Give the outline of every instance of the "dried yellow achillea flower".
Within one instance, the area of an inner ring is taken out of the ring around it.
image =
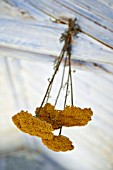
[[[45,121],[50,124],[51,124],[53,129],[56,130],[54,129],[58,129],[62,126],[58,124],[56,120],[56,119],[59,115],[59,111],[54,109],[54,105],[53,107],[50,103],[46,103],[48,104],[45,104],[45,106],[41,108],[40,112],[38,116],[39,119],[43,121]],[[39,108],[37,107],[35,112],[37,116]]]
[[[53,139],[50,140],[46,139],[42,139],[42,141],[44,144],[45,145],[50,149],[54,151],[58,152],[62,151],[63,152],[71,150],[75,149],[74,148],[74,146],[73,146],[71,141],[69,140],[70,139],[62,135],[58,135],[60,136],[54,136]]]
[[[48,139],[52,139],[53,137],[53,132],[52,134],[53,129],[51,124],[48,124],[48,123],[37,118],[32,116],[31,114],[27,112],[21,111],[21,112],[13,116],[12,119],[15,125],[22,131],[31,135],[40,137],[41,138]]]
[[[69,127],[72,126],[83,126],[87,124],[91,119],[91,117],[93,114],[92,110],[90,108],[88,109],[86,108],[82,109],[78,107],[71,106],[70,108],[70,106],[66,106],[65,109],[60,111],[61,110],[56,110],[55,111],[54,106],[50,105],[52,104],[47,103],[41,110],[39,115],[38,117],[39,119],[47,122],[52,125],[53,129],[58,129],[63,126]],[[36,110],[36,115],[38,112],[38,107]]]
[[[83,126],[87,124],[91,119],[91,117],[93,114],[92,110],[90,108],[88,109],[86,108],[82,109],[78,107],[71,106],[70,108],[70,106],[66,106],[63,112],[62,110],[58,118],[58,120],[55,120],[62,124],[62,126],[68,126],[66,127],[73,126]]]

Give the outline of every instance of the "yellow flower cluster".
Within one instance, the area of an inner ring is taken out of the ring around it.
[[[49,139],[42,139],[43,144],[45,145],[50,149],[57,152],[63,151],[63,152],[71,150],[75,149],[74,148],[74,146],[73,146],[71,141],[69,140],[70,139],[64,136],[60,135],[58,136],[54,136],[53,139],[47,140]]]
[[[83,126],[87,124],[91,119],[91,117],[93,114],[92,110],[89,108],[90,109],[86,108],[82,109],[78,107],[71,106],[70,108],[70,106],[66,106],[63,112],[62,110],[59,116],[58,115],[58,119],[59,125],[61,122],[62,126],[70,127],[71,126]]]
[[[52,125],[53,129],[58,129],[63,126],[69,127],[72,126],[83,126],[87,124],[91,119],[91,117],[93,114],[92,110],[89,108],[90,109],[84,108],[86,109],[80,109],[82,108],[72,106],[70,107],[71,106],[66,106],[64,110],[55,110],[54,106],[50,105],[52,104],[47,103],[41,110],[39,115],[38,117],[39,119],[47,122]],[[38,109],[37,107],[35,112],[37,115],[39,107]]]
[[[70,150],[74,149],[74,146],[73,146],[71,141],[66,137],[61,135],[57,136],[55,136],[52,132],[53,130],[61,128],[63,126],[69,127],[72,126],[83,126],[87,124],[91,119],[91,117],[93,114],[92,110],[89,108],[82,109],[78,107],[71,106],[66,106],[64,110],[56,110],[51,104],[47,103],[44,107],[42,107],[38,115],[39,108],[36,108],[35,114],[36,112],[37,117],[33,117],[30,113],[22,111],[19,113],[13,116],[12,119],[14,123],[20,130],[33,136],[37,136],[41,138],[42,138],[42,142],[50,149],[57,152],[62,151],[64,152]]]
[[[54,105],[53,107],[50,103],[46,103],[48,104],[45,104],[45,106],[41,108],[39,115],[38,114],[38,112],[39,108],[37,107],[35,112],[36,114],[37,115],[38,115],[38,118],[43,121],[45,121],[50,124],[51,124],[53,129],[56,130],[54,129],[58,129],[63,125],[57,123],[59,122],[55,121],[58,119],[60,111],[56,110],[55,111]]]
[[[52,139],[53,137],[53,132],[52,134],[53,129],[51,124],[49,124],[45,121],[41,121],[39,118],[33,117],[30,113],[22,111],[21,112],[13,116],[12,119],[14,123],[20,130],[33,136],[37,136],[41,138],[48,139]]]

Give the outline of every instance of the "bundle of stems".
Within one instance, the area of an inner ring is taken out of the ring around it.
[[[37,114],[34,116],[26,111],[26,112],[22,110],[20,113],[18,113],[12,117],[12,120],[17,127],[23,132],[27,133],[33,136],[36,136],[41,138],[44,145],[45,145],[50,149],[57,152],[61,151],[63,152],[75,149],[70,140],[70,139],[65,136],[61,135],[62,127],[63,126],[67,127],[76,126],[83,126],[87,124],[91,119],[91,117],[93,114],[91,108],[86,108],[82,109],[73,105],[73,87],[72,74],[71,63],[72,47],[72,43],[74,36],[78,36],[76,35],[81,31],[80,28],[76,22],[78,20],[74,19],[69,19],[68,24],[68,29],[62,34],[60,38],[60,42],[64,42],[64,44],[60,54],[57,59],[54,66],[54,72],[51,79],[49,79],[49,83],[43,99],[41,103],[40,107],[37,107],[35,113]],[[59,87],[57,96],[56,96],[54,105],[51,105],[48,101],[50,98],[50,96],[54,81],[56,75],[62,62],[63,60],[64,62],[62,75],[60,85]],[[61,95],[61,90],[64,89],[65,96],[64,97],[63,110],[59,110],[55,109],[56,105],[58,105],[58,100]],[[67,98],[70,91],[71,101],[71,106],[67,106]],[[56,136],[51,132],[57,129],[60,129],[59,134],[60,135]],[[64,79],[66,75],[67,79],[64,88]],[[66,66],[67,66],[68,72],[67,74],[66,70]]]
[[[72,77],[71,62],[72,46],[73,37],[78,35],[77,34],[80,32],[80,28],[79,25],[76,23],[77,21],[76,17],[73,21],[73,19],[69,19],[68,22],[68,28],[62,35],[61,33],[60,42],[64,42],[64,44],[60,54],[57,59],[55,65],[54,72],[51,79],[50,80],[45,94],[41,104],[38,111],[38,114],[36,114],[36,118],[39,115],[42,107],[46,100],[46,104],[48,102],[54,79],[59,69],[60,65],[62,61],[63,60],[64,60],[64,64],[62,76],[60,87],[56,98],[54,106],[56,106],[58,100],[62,89],[63,88],[63,84],[65,72],[65,69],[68,62],[68,75],[66,85],[65,92],[64,105],[63,107],[65,108],[67,100],[67,99],[69,88],[70,86],[71,98],[71,105],[73,105],[73,86]],[[59,135],[61,134],[62,126],[60,129]]]

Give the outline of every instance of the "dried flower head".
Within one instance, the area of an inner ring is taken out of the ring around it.
[[[91,119],[91,117],[93,114],[92,110],[87,108],[82,109],[78,107],[73,106],[69,107],[71,106],[66,106],[64,110],[56,110],[55,111],[54,106],[50,105],[52,104],[47,103],[41,110],[39,115],[38,118],[43,121],[45,121],[52,125],[53,129],[58,129],[63,126],[69,127],[72,126],[83,126],[87,124]],[[38,111],[38,107],[35,112],[37,113]]]
[[[60,135],[58,136],[54,136],[53,139],[47,140],[49,139],[42,139],[42,141],[44,144],[45,145],[50,149],[54,151],[58,152],[62,151],[63,152],[71,150],[75,149],[74,148],[74,146],[73,146],[71,141],[69,140],[70,139],[65,136]]]
[[[44,121],[41,121],[39,118],[33,117],[30,113],[22,111],[21,112],[13,116],[12,119],[15,125],[22,131],[31,135],[40,137],[46,139],[52,139],[53,137],[52,129],[52,125],[51,125]]]
[[[46,103],[48,104],[45,104],[45,106],[41,108],[40,113],[38,116],[39,119],[43,121],[45,121],[50,124],[51,124],[53,129],[56,130],[54,129],[58,129],[62,126],[58,124],[56,120],[57,120],[57,118],[59,115],[59,111],[57,110],[55,110],[54,105],[53,107],[50,103]],[[35,112],[37,116],[39,108],[37,107]]]
[[[70,106],[66,106],[64,110],[65,111],[62,111],[60,112],[58,117],[57,117],[58,119],[56,121],[63,126],[69,127],[70,126],[83,126],[87,124],[91,119],[91,117],[93,114],[92,110],[89,108],[90,109],[86,108],[82,109],[78,107],[71,106],[70,108]]]

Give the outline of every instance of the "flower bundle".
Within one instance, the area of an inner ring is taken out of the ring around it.
[[[61,35],[60,42],[64,41],[64,45],[60,54],[58,58],[55,63],[54,72],[53,76],[52,77],[49,82],[47,89],[41,104],[39,108],[38,106],[35,111],[35,116],[34,116],[26,111],[22,111],[18,113],[12,117],[12,120],[17,127],[18,128],[23,132],[30,134],[28,135],[36,136],[42,139],[43,144],[47,146],[50,149],[57,152],[63,151],[62,152],[73,150],[74,148],[70,139],[65,136],[61,135],[62,128],[63,126],[67,127],[76,126],[83,126],[87,124],[91,119],[91,117],[93,114],[92,110],[90,108],[86,108],[82,109],[73,105],[73,88],[72,77],[71,64],[72,42],[73,36],[75,36],[81,31],[79,26],[76,23],[76,19],[72,20],[73,19],[69,19],[68,26],[68,30],[64,31],[66,32]],[[62,76],[61,82],[57,97],[56,96],[55,104],[53,105],[48,102],[50,95],[54,79],[59,69],[61,63],[64,58],[65,55],[65,58]],[[65,84],[65,90],[64,105],[62,110],[58,110],[56,109],[56,105],[63,87],[65,71],[65,69],[68,64],[68,71],[67,80]],[[71,106],[67,106],[67,99],[69,91],[70,86]],[[59,135],[55,136],[53,132],[53,131],[57,129],[60,129]]]

